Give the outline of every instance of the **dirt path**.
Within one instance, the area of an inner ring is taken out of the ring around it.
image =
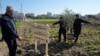
[[[0,42],[0,56],[7,56],[8,52],[7,45],[6,46],[5,42]]]

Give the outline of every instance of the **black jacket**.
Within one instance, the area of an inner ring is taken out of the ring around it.
[[[58,21],[56,22],[52,25],[59,24],[59,28],[61,29],[65,29],[66,31],[66,24],[65,26],[64,21]]]
[[[91,23],[81,19],[75,19],[73,27],[74,31],[74,33],[80,33],[81,31],[82,23]]]
[[[0,20],[1,29],[2,33],[2,37],[5,39],[15,39],[19,37],[17,33],[16,26],[15,25],[14,18],[6,14],[5,15],[4,14]]]

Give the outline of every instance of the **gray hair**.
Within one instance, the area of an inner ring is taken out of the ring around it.
[[[13,8],[12,6],[7,6],[6,8],[6,12],[7,12]]]

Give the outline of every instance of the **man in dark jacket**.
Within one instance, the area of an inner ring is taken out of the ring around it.
[[[2,33],[2,37],[5,41],[7,44],[9,51],[9,56],[16,56],[16,50],[17,48],[16,37],[19,41],[20,40],[22,39],[18,36],[15,24],[13,16],[13,12],[14,12],[12,7],[11,6],[7,6],[5,16],[4,14],[0,20],[1,28]]]
[[[76,19],[75,19],[73,27],[75,40],[74,43],[76,43],[81,32],[82,23],[91,23],[86,21],[84,20],[83,20],[80,18],[79,17],[78,13],[76,16]]]
[[[64,38],[64,42],[66,42],[66,27],[64,22],[64,18],[62,17],[60,17],[59,21],[54,23],[53,25],[59,24],[59,35],[58,42],[62,41],[61,40],[61,34],[63,34]]]

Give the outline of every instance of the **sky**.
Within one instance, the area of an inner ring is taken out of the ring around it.
[[[61,14],[67,7],[70,11],[71,10],[76,13],[79,13],[83,15],[88,14],[95,14],[100,13],[100,0],[0,0],[1,1],[1,5],[0,9],[2,6],[2,13],[4,13],[7,5],[9,5],[13,7],[14,7],[15,10],[20,12],[21,10],[21,3],[22,5],[22,12],[25,13],[34,13],[35,15],[42,14],[46,14],[48,12],[52,12],[54,14]]]

